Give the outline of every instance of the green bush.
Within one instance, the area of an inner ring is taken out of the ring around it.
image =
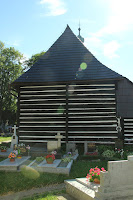
[[[114,146],[108,145],[98,145],[98,150],[99,154],[102,154],[104,151],[109,150],[114,150]]]
[[[79,160],[89,160],[87,161],[91,160],[95,160],[100,159],[100,156],[99,155],[95,156],[81,155],[80,155],[78,159]]]
[[[77,144],[77,147],[79,155],[83,155],[84,153],[84,144]]]
[[[115,154],[116,153],[112,150],[107,150],[103,152],[102,155],[104,158],[113,158]]]
[[[133,152],[133,145],[125,145],[124,147],[124,151],[128,151]]]

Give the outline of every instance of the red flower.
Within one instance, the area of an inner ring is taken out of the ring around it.
[[[55,158],[54,154],[50,154],[52,155],[48,154],[46,157],[46,159],[51,158],[54,160],[55,160]]]

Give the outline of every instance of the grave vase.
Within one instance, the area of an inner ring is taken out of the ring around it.
[[[10,158],[10,162],[14,162],[15,160],[15,158]]]
[[[99,184],[100,184],[100,180],[97,178],[95,178],[94,181],[94,183]]]
[[[23,157],[20,155],[18,155],[17,158],[20,159]]]
[[[8,150],[4,149],[1,149],[1,152],[6,152]]]
[[[47,164],[53,164],[53,161],[46,159]]]

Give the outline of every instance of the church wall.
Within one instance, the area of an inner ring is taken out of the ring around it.
[[[65,142],[68,136],[68,141],[79,143],[84,143],[84,141],[93,141],[99,143],[106,143],[110,142],[112,144],[117,137],[117,133],[116,128],[117,124],[116,115],[115,82],[100,82],[95,83],[84,82],[80,83],[67,83],[55,85],[40,85],[20,86],[19,115],[19,142],[46,142],[55,139],[55,135],[59,132],[64,136],[62,142]]]

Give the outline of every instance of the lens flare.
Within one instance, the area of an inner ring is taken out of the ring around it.
[[[87,68],[87,64],[84,62],[83,61],[80,65],[81,70],[85,70]]]
[[[24,176],[29,179],[36,179],[40,177],[40,175],[38,171],[32,168],[27,166],[23,166],[22,168],[21,166],[21,172],[23,175]]]

